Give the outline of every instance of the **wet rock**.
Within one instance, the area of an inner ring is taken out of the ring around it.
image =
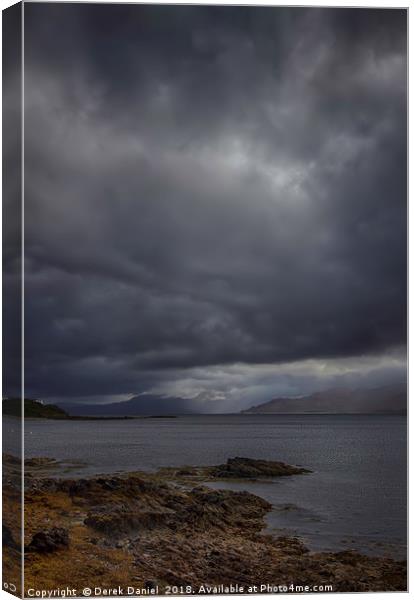
[[[360,560],[360,556],[356,551],[352,550],[347,550],[335,553],[335,555],[338,561],[344,564],[350,565],[354,566],[358,564]]]
[[[114,537],[130,533],[132,531],[143,528],[150,529],[157,527],[165,523],[168,515],[168,511],[158,510],[139,510],[139,508],[123,506],[117,507],[99,508],[93,511],[90,511],[84,521],[84,524],[98,531]]]
[[[120,480],[115,478],[109,478],[105,479],[103,478],[99,478],[95,481],[105,489],[110,490],[115,490],[120,488],[122,484]]]
[[[26,551],[30,552],[49,553],[69,546],[69,535],[67,529],[60,527],[54,527],[49,530],[39,532],[35,534],[26,549]]]
[[[247,478],[270,477],[287,476],[297,474],[309,473],[310,471],[301,467],[292,466],[282,462],[262,460],[238,457],[228,459],[226,464],[218,465],[217,467],[213,467],[211,472],[212,476],[220,478]]]
[[[24,460],[25,467],[32,468],[43,468],[58,465],[58,461],[55,459],[47,457],[31,457],[33,458],[28,458]]]
[[[192,476],[197,474],[197,470],[196,469],[187,467],[184,467],[176,470],[176,475],[179,477],[183,477]]]
[[[294,555],[299,556],[304,554],[309,553],[309,550],[300,539],[296,538],[297,537],[279,536],[274,542],[275,547],[279,548],[285,553],[289,555]]]
[[[406,590],[406,564],[391,559],[365,556],[353,552],[325,553],[310,552],[299,538],[275,537],[264,531],[264,515],[273,508],[266,500],[248,492],[214,489],[207,486],[215,471],[227,478],[247,477],[252,479],[301,473],[307,470],[275,462],[241,458],[235,458],[217,467],[184,467],[177,483],[177,468],[164,469],[154,473],[139,473],[104,475],[81,479],[62,479],[39,477],[25,491],[25,500],[30,507],[31,523],[39,531],[27,548],[33,551],[26,564],[26,576],[31,585],[47,588],[51,575],[44,567],[44,558],[40,553],[62,548],[57,560],[59,570],[66,557],[67,578],[76,580],[79,586],[99,585],[110,564],[112,578],[120,577],[116,583],[126,585],[132,581],[149,588],[166,583],[197,586],[202,582],[238,582],[243,585],[254,584],[258,580],[279,582],[292,581],[301,585],[332,584],[335,592]],[[64,550],[65,536],[57,535],[45,525],[47,519],[74,532],[69,551]],[[14,488],[6,487],[10,504],[20,497]]]

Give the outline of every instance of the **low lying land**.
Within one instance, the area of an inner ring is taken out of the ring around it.
[[[119,420],[148,419],[146,418],[176,418],[176,415],[111,415],[107,416],[89,415],[69,415],[66,411],[59,407],[52,404],[44,404],[37,400],[25,398],[24,403],[24,417],[31,419],[67,420],[74,421],[96,421]],[[22,418],[22,403],[20,398],[5,398],[2,403],[2,409],[3,415]]]
[[[189,467],[162,469],[155,473],[126,473],[121,475],[63,479],[55,476],[61,465],[50,459],[29,459],[26,464],[25,519],[25,577],[27,589],[50,589],[75,587],[80,595],[85,586],[93,589],[122,587],[124,594],[127,586],[163,594],[168,590],[167,586],[189,586],[194,593],[203,593],[203,586],[239,585],[246,592],[248,586],[275,585],[317,586],[331,585],[334,592],[406,590],[406,563],[386,558],[367,557],[353,551],[330,553],[311,553],[298,538],[275,537],[264,533],[264,517],[272,507],[268,502],[252,493],[210,489],[207,484],[212,480],[272,477],[306,474],[305,469],[276,462],[235,458],[222,465],[210,467]],[[5,457],[4,480],[4,518],[7,535],[5,554],[6,563],[16,559],[18,551],[14,533],[19,528],[13,508],[19,484],[18,465],[12,457]]]

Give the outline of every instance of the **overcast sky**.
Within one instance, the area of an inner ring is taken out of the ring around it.
[[[111,401],[144,392],[221,400],[226,407],[241,408],[283,394],[299,394],[336,385],[380,385],[404,378],[406,330],[406,15],[404,10],[269,8],[46,4],[25,4],[26,214],[26,394],[50,400]]]

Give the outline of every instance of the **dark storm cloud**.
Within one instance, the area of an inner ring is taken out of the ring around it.
[[[405,345],[406,143],[406,13],[401,10],[168,7],[28,4],[26,8],[26,317],[27,385],[32,394],[47,396],[82,396],[145,391],[164,381],[175,381],[179,373],[216,365],[280,363],[386,353]]]

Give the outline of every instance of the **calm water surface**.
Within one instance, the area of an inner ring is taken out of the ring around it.
[[[226,461],[227,457],[240,456],[284,461],[313,469],[311,474],[258,482],[218,483],[213,486],[231,489],[246,489],[269,500],[274,507],[268,518],[268,526],[273,532],[299,535],[313,549],[335,549],[356,548],[366,552],[404,557],[406,544],[406,418],[397,416],[265,415],[205,415],[180,417],[175,419],[149,419],[129,421],[70,422],[65,421],[27,420],[25,430],[25,448],[27,456],[43,456],[83,461],[87,465],[78,471],[84,475],[125,470],[153,470],[161,466],[210,465]],[[5,418],[5,427],[14,420]]]

